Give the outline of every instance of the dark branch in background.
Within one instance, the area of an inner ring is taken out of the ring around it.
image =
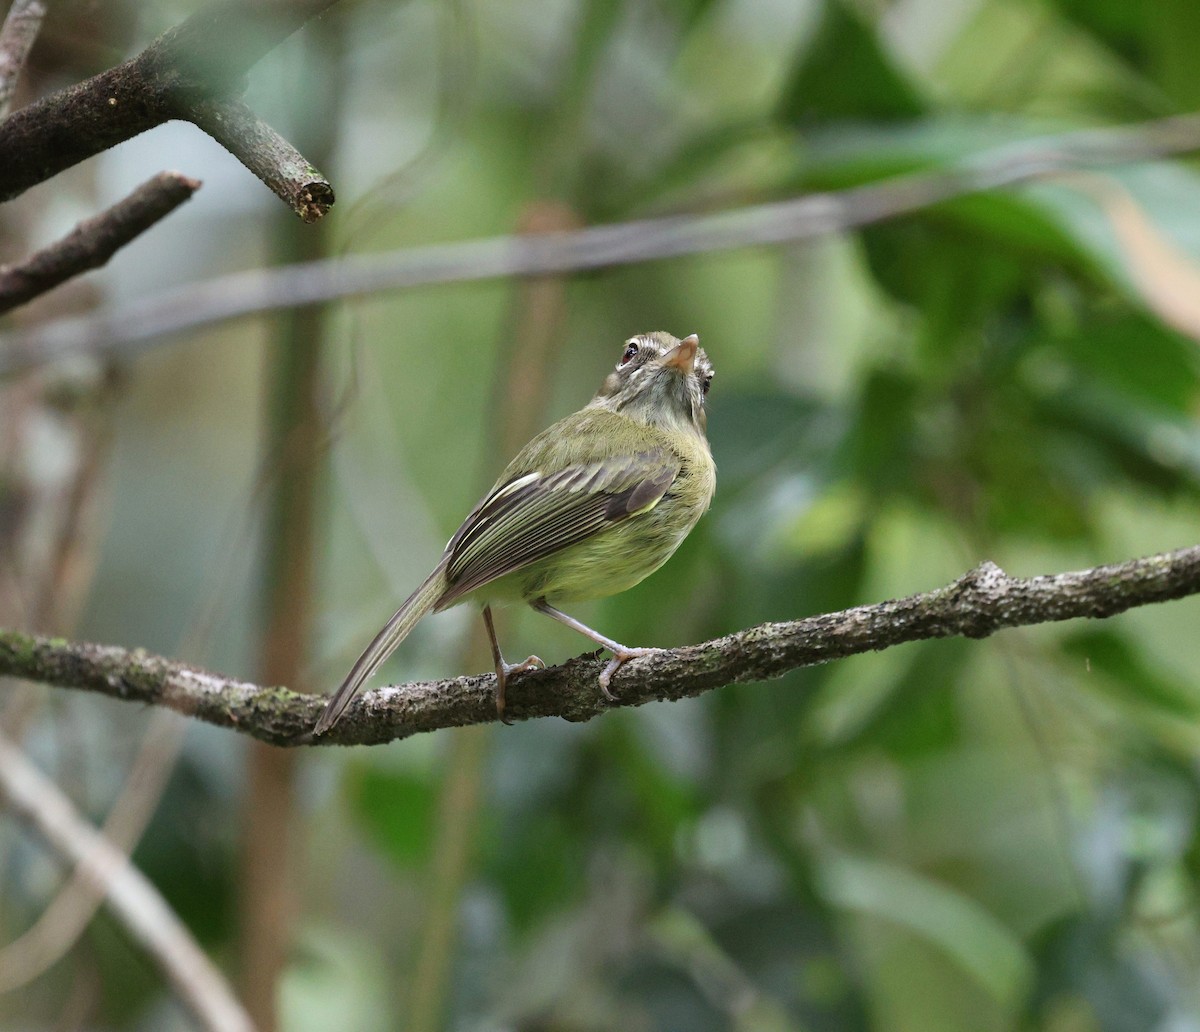
[[[906,598],[788,622],[761,625],[698,645],[659,651],[624,665],[612,685],[622,706],[693,697],[722,686],[777,677],[798,668],[913,641],[958,636],[982,639],[1001,629],[1084,617],[1107,618],[1131,608],[1200,593],[1200,545],[1168,553],[1080,571],[1019,580],[987,562],[946,587]],[[122,699],[157,705],[279,745],[313,745],[310,731],[327,700],[278,687],[266,688],[211,674],[139,650],[64,641],[6,631],[0,633],[0,673],[62,687],[88,690]],[[495,721],[494,674],[380,688],[359,698],[319,744],[380,744],[428,731]],[[515,719],[555,716],[582,722],[610,709],[596,686],[603,661],[585,655],[553,668],[521,675],[509,685],[508,715]]]
[[[45,5],[38,0],[14,0],[0,30],[0,119],[6,114],[16,87],[16,83],[39,31],[46,12]]]
[[[786,243],[860,227],[972,193],[1014,185],[1064,170],[1162,157],[1200,149],[1200,115],[1186,115],[1118,129],[1080,131],[987,152],[951,168],[909,174],[850,189],[710,214],[673,216],[536,236],[509,236],[406,249],[386,254],[323,260],[229,275],[173,290],[113,312],[59,320],[37,328],[0,337],[0,377],[78,353],[128,356],[162,343],[165,335],[261,312],[396,289],[514,276],[561,274],[658,259],[758,245]]]
[[[12,199],[34,185],[102,151],[169,120],[212,119],[210,104],[232,102],[241,94],[249,68],[311,18],[327,9],[337,0],[224,0],[200,11],[158,38],[137,56],[112,69],[28,105],[0,123],[0,201]],[[260,167],[248,166],[308,222],[320,217],[334,200],[329,183],[306,164],[302,174],[279,173],[267,178]],[[241,159],[261,153],[259,140],[241,138],[240,133],[260,134],[260,123],[239,118],[227,125],[218,140]]]
[[[80,223],[67,236],[19,263],[0,265],[0,313],[6,312],[83,272],[104,266],[116,251],[134,239],[191,197],[201,184],[176,172],[163,172],[144,183],[127,197],[98,216]]]

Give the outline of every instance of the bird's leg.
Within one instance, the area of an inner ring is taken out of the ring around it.
[[[632,659],[648,655],[659,650],[642,647],[627,647],[599,633],[581,622],[548,604],[543,598],[531,603],[534,609],[558,621],[589,638],[611,652],[613,656],[599,676],[599,685],[604,695],[610,701],[617,701],[609,687],[612,676],[624,663]]]
[[[494,661],[497,680],[496,705],[498,718],[505,724],[512,724],[505,716],[505,692],[508,675],[531,669],[545,667],[544,662],[537,656],[529,656],[523,662],[515,664],[506,663],[499,647],[490,606],[484,605],[482,612],[489,638]]]

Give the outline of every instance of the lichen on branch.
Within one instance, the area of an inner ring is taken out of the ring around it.
[[[1025,579],[1012,577],[988,561],[947,586],[907,597],[792,621],[758,625],[705,643],[655,652],[625,664],[613,681],[619,707],[693,697],[729,684],[768,680],[796,669],[913,641],[956,636],[984,638],[1002,629],[1085,617],[1108,618],[1131,608],[1200,594],[1200,545],[1122,563]],[[162,706],[279,746],[381,744],[418,733],[495,721],[494,674],[404,684],[365,692],[330,732],[315,741],[310,732],[325,703],[324,697],[222,677],[140,650],[68,641],[0,629],[0,674],[65,688],[93,691],[120,699]],[[613,707],[596,687],[603,661],[590,654],[549,669],[528,672],[510,681],[507,715],[516,720],[555,716],[574,721],[586,721]]]

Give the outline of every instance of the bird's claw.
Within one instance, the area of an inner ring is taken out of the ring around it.
[[[545,662],[535,655],[531,655],[521,662],[510,664],[501,660],[500,664],[496,671],[498,684],[496,696],[497,715],[501,722],[510,726],[513,722],[507,718],[505,711],[505,691],[508,678],[513,674],[525,672],[532,669],[540,669],[545,668]]]
[[[599,676],[599,685],[603,694],[608,701],[614,703],[619,701],[609,688],[612,677],[625,662],[651,654],[657,650],[653,648],[643,647],[636,648],[625,648],[618,650],[614,650],[612,657]]]
[[[545,662],[539,657],[535,655],[531,655],[521,662],[514,664],[504,664],[505,672],[506,677],[515,673],[521,673],[533,669],[545,669]]]

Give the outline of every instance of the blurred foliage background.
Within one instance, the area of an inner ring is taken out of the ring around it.
[[[384,748],[304,751],[292,771],[291,914],[278,1024],[286,1030],[423,1028],[557,1030],[1038,1030],[1068,1032],[1200,1029],[1198,603],[1187,600],[1106,620],[907,646],[676,704],[621,711],[580,726],[550,721],[430,735]],[[1200,363],[1176,313],[1200,296],[1200,176],[1193,161],[1171,159],[977,194],[812,242],[661,261],[533,284],[494,282],[391,293],[331,306],[320,323],[315,576],[299,687],[328,691],[380,623],[433,565],[445,540],[506,459],[516,428],[534,429],[586,402],[634,331],[698,332],[717,369],[708,422],[720,480],[713,509],[666,568],[630,592],[578,612],[617,640],[664,646],[943,585],[987,557],[1019,576],[1111,562],[1200,541]],[[943,168],[1051,133],[1153,119],[1197,106],[1199,9],[1191,0],[676,0],[395,3],[345,2],[264,59],[251,76],[249,101],[331,175],[340,203],[324,224],[306,229],[217,145],[188,125],[167,125],[39,187],[0,213],[6,260],[54,237],[164,166],[204,179],[198,197],[97,274],[43,299],[9,324],[122,302],[188,281],[318,253],[368,253],[431,242],[731,207]],[[262,440],[279,365],[263,359],[298,323],[274,316],[197,332],[104,370],[79,362],[5,386],[5,513],[26,538],[6,540],[6,621],[155,651],[255,679],[272,523],[261,518],[283,463]],[[245,904],[240,863],[262,815],[247,807],[247,743],[238,736],[67,692],[8,688],[4,725],[98,823],[131,794],[150,804],[134,857],[213,956],[236,976]],[[58,963],[0,998],[3,1027],[153,1029],[188,1026],[150,963],[101,910]],[[195,9],[188,3],[56,3],[26,86],[37,94],[113,65]],[[64,878],[18,825],[1,823],[4,941],[35,927]],[[453,611],[422,624],[385,671],[395,681],[483,670],[473,613]],[[583,650],[578,638],[535,614],[512,613],[503,632],[508,654],[560,660]],[[66,510],[78,523],[46,544]],[[45,581],[46,555],[67,563]]]

